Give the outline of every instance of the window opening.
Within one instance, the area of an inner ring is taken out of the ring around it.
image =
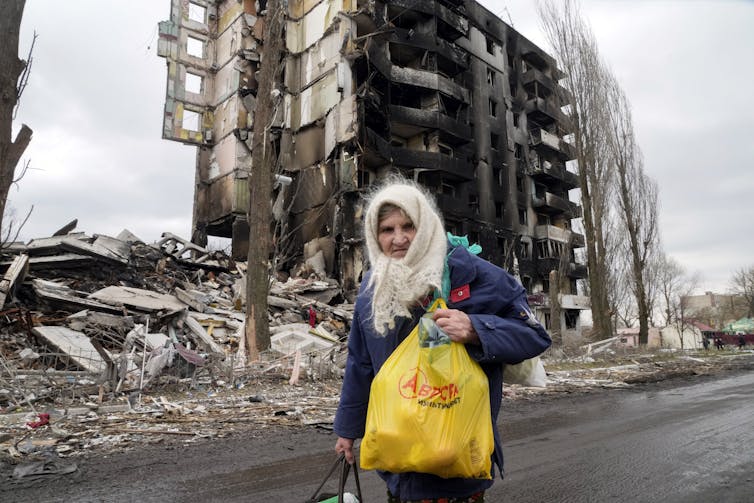
[[[203,58],[204,56],[204,44],[202,40],[189,36],[187,39],[187,54],[194,57]]]
[[[528,225],[528,219],[527,210],[524,208],[519,208],[518,213],[519,219],[519,223],[522,225]]]
[[[495,73],[492,69],[488,68],[487,69],[487,84],[492,88],[494,88],[495,84]]]
[[[525,181],[523,176],[517,175],[516,178],[516,186],[518,191],[522,193],[525,193]]]
[[[189,72],[187,72],[185,82],[185,90],[192,93],[199,94],[202,92],[203,77]]]
[[[495,47],[495,43],[494,42],[491,38],[487,37],[486,38],[486,48],[488,53],[490,54],[494,54]]]
[[[206,23],[206,7],[190,2],[188,12],[189,19],[203,24]]]
[[[199,132],[200,117],[200,113],[193,111],[184,109],[182,123],[182,128],[186,130]]]

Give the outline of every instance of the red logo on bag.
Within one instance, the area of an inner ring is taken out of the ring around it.
[[[453,383],[441,386],[433,386],[429,384],[426,376],[422,371],[417,368],[413,368],[402,375],[399,381],[399,392],[402,397],[408,399],[412,399],[419,398],[424,400],[428,399],[437,398],[442,401],[450,401],[457,397],[459,393],[459,389],[457,385]]]

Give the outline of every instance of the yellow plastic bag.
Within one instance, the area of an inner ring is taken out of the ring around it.
[[[410,334],[389,357],[373,380],[368,407],[365,435],[360,447],[360,462],[363,469],[379,469],[395,473],[406,472],[418,472],[434,474],[446,478],[457,477],[487,479],[491,477],[491,456],[494,446],[487,377],[479,365],[471,359],[462,344],[451,341],[434,323],[431,313],[436,309],[446,307],[443,299],[438,299]]]

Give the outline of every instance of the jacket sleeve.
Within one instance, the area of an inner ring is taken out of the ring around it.
[[[469,316],[480,340],[480,345],[467,344],[466,348],[471,357],[479,363],[496,363],[515,364],[538,355],[547,349],[551,344],[551,338],[545,329],[534,317],[527,302],[525,292],[517,294],[498,314],[470,314]]]
[[[348,341],[348,354],[346,362],[345,371],[340,400],[334,423],[334,431],[341,437],[354,439],[363,437],[371,384],[374,376],[374,370],[363,336],[358,311],[355,310]]]

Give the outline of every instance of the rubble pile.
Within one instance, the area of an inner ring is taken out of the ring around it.
[[[232,261],[224,252],[207,250],[167,232],[157,243],[146,244],[126,230],[114,238],[102,235],[88,236],[66,227],[53,236],[4,246],[0,261],[0,413],[18,412],[35,413],[53,408],[60,409],[117,403],[122,405],[133,395],[162,393],[176,389],[197,389],[212,386],[236,387],[255,377],[285,378],[291,384],[303,378],[318,379],[340,375],[346,337],[354,308],[349,304],[334,304],[342,297],[337,282],[314,275],[273,283],[268,299],[272,349],[251,367],[247,367],[244,331],[245,295],[245,264]]]

